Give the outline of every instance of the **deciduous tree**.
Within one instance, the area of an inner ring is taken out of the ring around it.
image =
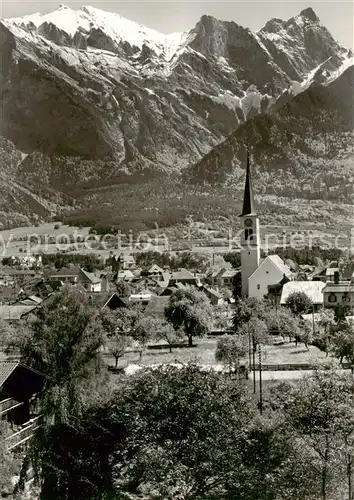
[[[189,286],[185,286],[177,290],[171,295],[170,300],[165,312],[166,317],[172,324],[176,330],[183,329],[188,338],[189,346],[192,347],[193,343],[193,336],[201,337],[205,335],[210,331],[213,314],[212,308],[208,299],[205,294]]]
[[[301,315],[311,310],[312,304],[311,300],[305,292],[293,292],[287,297],[286,301],[286,305],[290,308],[294,315]]]
[[[244,335],[226,335],[218,340],[216,348],[215,357],[217,361],[223,362],[226,367],[228,367],[230,374],[232,370],[239,376],[240,362],[240,358],[244,357],[247,353],[248,349],[248,338]]]

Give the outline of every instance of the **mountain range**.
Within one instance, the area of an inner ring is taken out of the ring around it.
[[[220,186],[234,186],[236,194],[242,184],[245,149],[251,152],[259,194],[306,198],[318,197],[346,204],[352,201],[350,170],[353,158],[353,54],[333,38],[310,7],[289,20],[272,19],[256,33],[233,22],[221,21],[205,14],[189,32],[165,35],[114,14],[90,7],[73,10],[62,5],[57,10],[46,15],[36,14],[0,21],[1,66],[0,79],[2,114],[0,134],[0,221],[6,226],[44,219],[61,210],[84,210],[97,202],[97,211],[102,203],[100,192],[114,192],[114,196],[106,198],[107,205],[115,203],[127,185],[159,184],[162,178],[167,191],[185,183],[214,191]]]

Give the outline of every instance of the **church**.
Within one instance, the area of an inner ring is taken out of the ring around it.
[[[246,177],[245,184],[242,213],[240,214],[242,230],[241,237],[241,276],[242,278],[241,291],[243,297],[254,297],[260,299],[269,293],[269,288],[282,282],[290,281],[292,274],[290,269],[282,260],[278,255],[268,255],[265,259],[261,260],[260,255],[261,244],[259,218],[256,212],[254,198],[249,155],[247,155]]]

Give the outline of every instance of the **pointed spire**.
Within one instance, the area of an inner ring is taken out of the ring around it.
[[[241,216],[255,214],[254,206],[254,202],[252,182],[251,174],[250,163],[249,153],[247,151],[247,158],[246,177],[244,193],[243,206]]]

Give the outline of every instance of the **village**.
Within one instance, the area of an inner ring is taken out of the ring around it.
[[[248,158],[242,210],[240,219],[243,229],[240,236],[241,252],[213,253],[208,257],[189,251],[110,252],[106,260],[98,259],[96,254],[36,254],[5,257],[0,272],[0,308],[1,346],[0,377],[1,390],[0,413],[7,426],[5,446],[21,463],[38,431],[45,423],[41,402],[52,374],[47,371],[45,359],[54,355],[59,372],[68,360],[60,346],[68,342],[68,352],[72,352],[71,343],[85,331],[78,321],[87,322],[87,328],[98,324],[94,349],[109,373],[111,387],[115,387],[122,376],[131,376],[144,368],[176,367],[180,369],[196,365],[202,370],[220,372],[236,378],[254,398],[261,413],[267,407],[273,384],[283,380],[295,381],[318,370],[335,368],[339,374],[354,366],[353,336],[354,316],[354,263],[351,255],[341,250],[323,252],[322,259],[308,249],[304,251],[288,248],[282,252],[265,254],[260,245],[260,222],[254,198],[250,162]],[[31,466],[26,472],[26,489],[30,488],[35,478]],[[43,363],[33,363],[39,350],[44,349]],[[53,331],[59,335],[58,339],[44,336]],[[61,329],[69,337],[63,341]],[[45,337],[35,338],[37,330]]]

